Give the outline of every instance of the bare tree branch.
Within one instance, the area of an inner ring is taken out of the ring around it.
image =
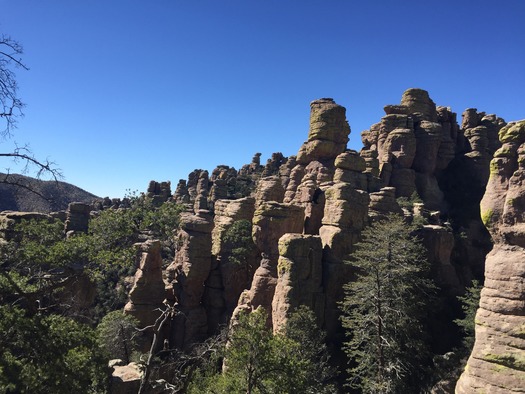
[[[11,138],[13,129],[16,128],[17,118],[22,117],[24,104],[18,96],[18,87],[14,68],[21,68],[25,70],[29,69],[22,61],[23,48],[18,42],[6,35],[0,35],[0,124],[0,140]],[[11,160],[15,163],[22,163],[22,168],[21,173],[26,174],[31,170],[35,169],[37,179],[44,175],[48,175],[56,181],[62,178],[60,170],[55,167],[55,163],[48,160],[40,160],[35,157],[27,145],[20,147],[15,144],[15,148],[11,151],[5,152],[0,152],[0,158]],[[6,184],[27,190],[44,199],[50,202],[50,199],[32,187],[29,183],[25,183],[19,178],[11,176],[8,169],[7,174],[0,176],[0,184]]]
[[[10,37],[5,35],[0,35],[0,118],[6,122],[4,128],[0,133],[5,138],[11,136],[12,129],[16,127],[16,118],[23,115],[22,109],[24,106],[23,102],[18,98],[18,86],[16,80],[16,75],[12,68],[21,68],[27,70],[29,69],[22,61],[21,57],[23,50],[21,45]]]

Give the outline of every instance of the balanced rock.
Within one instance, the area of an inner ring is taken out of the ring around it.
[[[429,96],[428,92],[422,89],[412,88],[405,91],[401,99],[401,107],[405,107],[408,109],[406,111],[411,114],[417,114],[421,116],[421,120],[426,120],[434,123],[437,119],[436,105]]]
[[[333,99],[329,98],[317,99],[310,104],[311,109],[310,118],[310,128],[307,141],[302,145],[297,156],[297,163],[302,164],[307,164],[312,161],[316,160],[320,161],[329,160],[333,160],[339,154],[345,151],[348,140],[348,136],[350,132],[350,128],[346,119],[346,109],[335,103]]]

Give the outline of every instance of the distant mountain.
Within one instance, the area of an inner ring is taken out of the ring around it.
[[[58,181],[45,181],[17,174],[9,174],[9,179],[11,183],[15,183],[26,186],[23,187],[0,183],[0,211],[8,210],[19,211],[30,211],[47,213],[61,210],[65,210],[70,202],[85,202],[90,203],[94,200],[99,199],[99,197],[69,183]],[[6,174],[0,172],[0,181],[6,177]],[[46,198],[40,196],[27,189],[33,190]]]

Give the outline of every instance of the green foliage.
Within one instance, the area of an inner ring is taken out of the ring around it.
[[[0,305],[0,347],[2,351],[0,357],[0,392],[37,393],[69,393],[73,392],[96,393],[105,391],[106,372],[105,361],[97,345],[95,333],[91,328],[60,315],[28,315],[22,308]]]
[[[301,306],[290,316],[283,331],[283,335],[301,346],[296,347],[297,353],[293,356],[300,360],[306,360],[300,373],[299,380],[294,383],[294,387],[301,388],[300,392],[307,393],[335,393],[336,389],[332,382],[337,375],[337,370],[334,366],[330,364],[330,356],[325,342],[327,337],[324,332],[319,329],[314,313],[305,306]]]
[[[113,311],[106,315],[101,321],[96,329],[98,341],[107,358],[117,358],[122,360],[126,363],[132,361],[132,355],[136,349],[137,343],[137,333],[138,321],[131,316],[122,314],[122,311]]]
[[[414,204],[419,203],[423,203],[423,201],[419,195],[415,190],[410,197],[411,198],[405,197],[399,197],[396,199],[398,203],[401,208],[405,208],[411,210],[413,209]]]
[[[226,250],[230,250],[229,261],[235,264],[244,265],[247,263],[247,258],[253,249],[254,245],[252,238],[252,225],[250,221],[246,220],[238,220],[231,225],[223,235],[224,249]]]
[[[100,212],[98,216],[91,220],[89,224],[89,233],[92,238],[95,247],[93,259],[97,264],[114,264],[118,262],[125,264],[133,260],[133,254],[132,245],[137,242],[141,233],[148,232],[153,237],[162,241],[170,241],[173,237],[173,233],[179,226],[180,214],[183,210],[183,206],[168,201],[157,207],[149,197],[130,197],[131,208],[125,209],[110,209]]]
[[[457,319],[453,322],[460,327],[464,334],[463,345],[466,352],[470,352],[474,344],[475,336],[475,318],[477,310],[479,306],[480,294],[482,287],[478,280],[473,280],[471,287],[467,288],[465,294],[462,296],[458,296],[458,300],[461,302],[464,315],[463,319]]]
[[[326,348],[322,342],[323,336],[316,328],[315,319],[312,313],[306,309],[301,309],[290,321],[283,333],[273,334],[266,324],[267,315],[262,307],[253,312],[241,315],[238,322],[233,328],[225,351],[226,369],[221,375],[208,375],[205,380],[202,374],[190,387],[190,393],[310,393],[331,393],[336,392],[334,387],[326,382],[334,376],[333,370],[326,365],[328,358]],[[302,324],[313,324],[308,326]]]
[[[424,327],[425,311],[434,293],[434,285],[427,277],[429,268],[425,257],[426,253],[419,240],[411,235],[414,228],[406,224],[401,216],[391,215],[386,220],[377,222],[363,231],[361,242],[357,244],[351,263],[356,269],[357,279],[345,285],[345,296],[342,306],[343,315],[342,320],[348,339],[344,349],[350,361],[348,385],[368,393],[419,392],[423,373],[422,367],[427,363],[428,352],[425,343]]]
[[[88,233],[65,237],[63,223],[51,220],[25,221],[15,226],[15,238],[0,243],[0,392],[16,392],[27,393],[104,392],[102,381],[107,381],[106,361],[108,357],[120,356],[127,361],[130,355],[125,346],[132,342],[131,332],[134,323],[128,318],[110,314],[99,325],[98,332],[80,322],[96,322],[107,313],[123,306],[127,295],[122,279],[134,273],[134,244],[143,232],[167,242],[178,224],[181,207],[169,202],[156,208],[148,199],[141,197],[133,200],[130,209],[106,210],[90,221]],[[75,284],[79,279],[86,280],[87,274],[96,287],[95,304],[89,309],[77,302]],[[103,347],[98,346],[103,337]]]

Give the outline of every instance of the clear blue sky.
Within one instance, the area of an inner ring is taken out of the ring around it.
[[[27,106],[13,138],[20,144],[28,142],[37,156],[54,160],[64,172],[65,180],[100,196],[122,197],[127,189],[145,191],[149,180],[171,180],[173,190],[178,180],[197,168],[211,170],[220,163],[238,168],[260,151],[264,162],[273,152],[280,151],[287,156],[295,154],[307,136],[310,100],[330,96],[346,108],[351,130],[349,148],[361,149],[360,132],[381,119],[383,105],[399,103],[402,92],[411,86],[426,89],[437,104],[449,106],[459,115],[468,106],[499,115],[508,121],[525,118],[525,0],[476,1],[242,0],[109,0],[0,0],[0,32],[10,35],[24,46],[24,60],[31,70],[17,72],[21,97]],[[10,163],[2,162],[0,171],[7,167],[16,168]],[[10,144],[3,141],[0,150],[8,150]]]

